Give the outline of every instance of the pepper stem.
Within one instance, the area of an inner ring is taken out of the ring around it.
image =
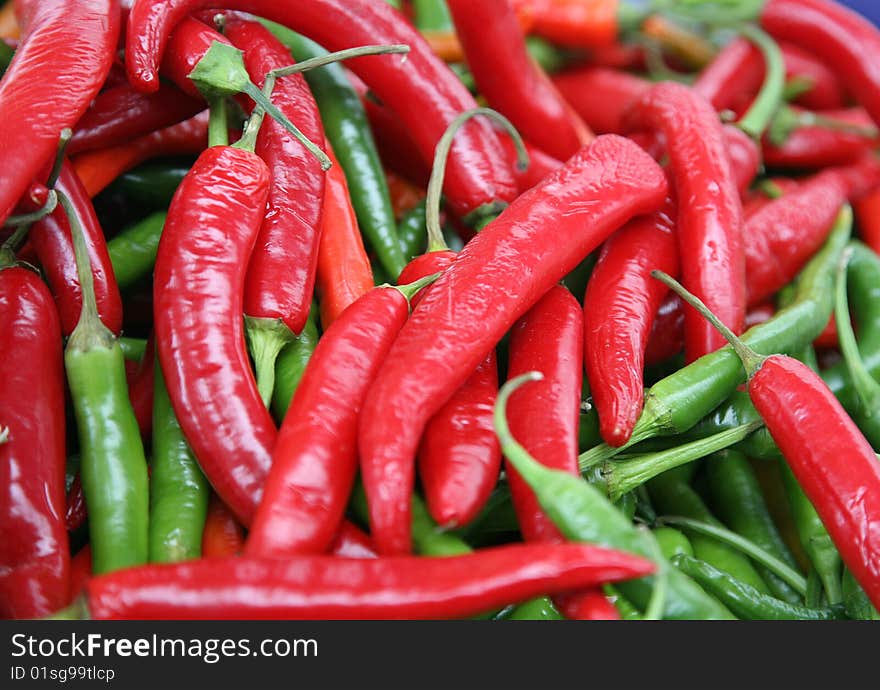
[[[369,45],[337,51],[305,60],[289,66],[272,70],[270,74],[277,78],[305,72],[322,67],[329,64],[359,57],[390,54],[405,54],[410,52],[410,46],[405,44],[389,44],[387,45]]]
[[[225,97],[219,96],[212,98],[209,104],[208,147],[219,146],[228,146],[229,142],[228,129],[228,110]]]
[[[254,361],[255,375],[258,391],[264,404],[268,408],[271,403],[275,382],[275,364],[279,354],[284,347],[295,340],[296,336],[288,326],[280,319],[253,317],[245,315],[247,343]]]
[[[521,137],[516,129],[508,119],[496,111],[486,107],[478,107],[459,114],[449,125],[436,145],[433,164],[427,190],[426,203],[426,223],[428,235],[428,243],[427,252],[448,250],[440,225],[440,202],[448,158],[455,135],[468,120],[479,115],[487,116],[505,129],[513,139],[517,152],[517,166],[524,171],[529,166],[529,157]]]
[[[655,576],[653,590],[643,616],[643,620],[662,620],[665,608],[669,586],[669,570],[670,566],[664,557],[655,536],[648,527],[643,525],[638,529],[642,530],[644,543],[648,546],[649,553],[647,554],[657,566],[657,572]]]
[[[846,366],[849,372],[864,415],[871,418],[880,404],[880,384],[873,378],[865,365],[858,348],[849,313],[847,290],[847,268],[853,252],[852,247],[846,247],[838,264],[835,289],[835,316],[840,347]]]
[[[783,57],[778,44],[765,32],[752,24],[745,24],[740,29],[740,33],[759,48],[765,61],[765,76],[763,84],[757,96],[749,109],[736,125],[755,140],[759,139],[770,124],[784,98],[785,84],[785,69]]]
[[[379,286],[397,289],[406,299],[409,303],[415,295],[423,288],[431,284],[439,278],[442,273],[438,272],[424,277],[411,283],[400,286],[386,284]]]
[[[720,332],[731,345],[741,361],[749,378],[754,375],[767,358],[757,353],[749,347],[737,336],[698,298],[687,290],[677,281],[663,271],[653,270],[651,276],[665,284],[705,318]]]
[[[829,130],[841,132],[874,140],[878,135],[878,129],[872,125],[860,124],[804,110],[797,110],[789,106],[785,106],[777,110],[767,132],[770,143],[776,146],[782,146],[795,130],[804,127],[818,127]]]
[[[526,383],[543,380],[543,374],[538,371],[531,371],[518,376],[506,382],[500,390],[494,407],[493,416],[494,427],[504,454],[524,479],[535,474],[535,470],[542,467],[513,436],[509,428],[506,412],[508,402],[511,395],[518,389]]]
[[[24,235],[27,231],[27,227],[33,223],[38,221],[54,212],[58,203],[58,198],[55,191],[50,189],[45,204],[38,210],[28,213],[8,216],[3,226],[12,227],[17,227],[16,234]],[[12,239],[15,234],[4,243],[13,247]],[[22,232],[21,227],[26,227]]]
[[[713,26],[728,25],[757,19],[767,0],[654,0],[656,10],[665,14],[683,19],[707,24]]]
[[[86,600],[84,596],[79,596],[68,606],[59,610],[52,614],[43,618],[42,620],[88,620],[90,616]]]
[[[69,142],[72,137],[72,130],[69,128],[63,128],[60,134],[57,149],[56,156],[46,184],[48,188],[53,189],[60,175],[64,160],[65,151]]]

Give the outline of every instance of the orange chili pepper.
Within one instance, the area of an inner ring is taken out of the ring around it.
[[[514,5],[521,23],[532,24],[532,32],[560,45],[572,47],[591,48],[608,46],[616,40],[618,32],[618,0],[514,0]]]
[[[324,330],[351,304],[373,287],[372,268],[366,253],[350,198],[344,174],[328,143],[326,150],[334,164],[327,172],[322,218],[323,225],[319,247],[317,271],[317,285],[320,298],[321,322]]]
[[[212,493],[204,526],[202,542],[202,557],[225,557],[238,555],[244,549],[244,536],[243,529],[227,506],[221,501],[217,495]]]
[[[6,2],[0,9],[0,38],[16,40],[20,39],[20,30],[15,13],[15,2]]]
[[[208,119],[207,110],[193,118],[135,139],[128,143],[93,151],[85,152],[73,158],[73,164],[77,174],[91,197],[95,196],[121,175],[146,160],[160,156],[200,153],[207,145],[207,127]]]
[[[464,55],[462,47],[455,32],[449,31],[423,31],[422,34],[435,54],[446,62],[460,62],[464,61]]]

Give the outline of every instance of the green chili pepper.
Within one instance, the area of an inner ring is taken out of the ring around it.
[[[401,249],[386,179],[364,109],[359,97],[346,76],[344,68],[338,64],[330,64],[304,74],[319,108],[326,135],[347,178],[353,206],[361,229],[387,274],[395,280],[407,263]],[[291,52],[297,62],[327,54],[324,50],[308,39],[278,24],[264,20],[260,20]]]
[[[15,52],[4,40],[0,39],[0,76],[3,75],[11,62]]]
[[[663,474],[647,483],[651,497],[658,510],[667,515],[681,516],[718,526],[721,525],[707,508],[698,494],[687,484],[674,474]],[[697,557],[743,581],[765,594],[769,594],[769,589],[748,558],[737,550],[714,539],[683,527],[690,540]]]
[[[880,620],[880,614],[874,607],[863,590],[847,568],[845,569],[842,580],[842,587],[843,603],[848,616],[857,620]]]
[[[762,421],[760,416],[754,407],[746,391],[734,391],[725,402],[700,421],[700,422],[682,435],[686,439],[696,439],[711,436],[727,430]],[[774,460],[782,457],[778,447],[766,427],[762,426],[754,432],[730,447],[751,457],[767,460]]]
[[[154,562],[173,562],[200,557],[203,532],[210,492],[210,487],[183,435],[182,431],[173,411],[158,361],[154,365],[154,396],[152,430],[152,450],[150,488],[149,561]]]
[[[672,559],[673,566],[697,581],[702,587],[715,596],[740,618],[750,620],[830,620],[844,618],[841,608],[813,609],[788,603],[772,597],[737,579],[705,562],[681,553]]]
[[[566,52],[560,49],[552,43],[538,36],[530,35],[526,37],[526,46],[529,54],[546,73],[553,73],[559,71],[565,67],[570,62],[569,57]]]
[[[271,405],[271,411],[279,425],[283,420],[298,385],[319,339],[314,317],[314,310],[312,310],[303,328],[302,332],[282,349],[275,362],[275,382],[272,394]]]
[[[535,461],[511,436],[505,416],[507,400],[512,392],[525,382],[538,379],[540,374],[533,372],[509,380],[501,389],[495,407],[495,427],[504,453],[536,494],[542,508],[565,536],[569,539],[616,548],[649,558],[656,558],[654,541],[646,530],[639,530],[599,491],[579,477],[546,468]],[[681,619],[728,619],[731,615],[724,607],[707,595],[694,582],[677,571],[670,570],[664,613],[664,618]],[[647,607],[651,598],[656,577],[649,577],[618,584],[618,589],[638,607]],[[662,558],[661,567],[668,567],[668,563]]]
[[[620,615],[622,620],[641,620],[642,616],[640,611],[625,597],[615,588],[609,584],[604,587],[605,593],[610,599]]]
[[[426,205],[424,199],[402,217],[398,225],[398,233],[400,244],[405,260],[409,261],[423,253],[425,249],[427,232],[426,225]]]
[[[157,212],[127,228],[110,240],[107,245],[116,280],[121,291],[131,287],[152,274],[160,237],[167,213]]]
[[[530,600],[512,608],[504,620],[564,620],[564,616],[557,610],[550,599],[546,597],[542,597],[536,599]]]
[[[126,361],[135,362],[140,362],[143,358],[145,354],[147,344],[147,340],[139,338],[125,337],[119,337],[118,342],[123,352],[123,355]]]
[[[447,5],[444,0],[412,0],[412,5],[414,20],[414,24],[419,31],[448,32],[454,31],[454,25]]]
[[[121,194],[132,204],[158,210],[167,209],[177,188],[190,169],[190,160],[175,160],[168,162],[154,162],[145,164],[125,173],[112,183],[109,192]]]
[[[677,529],[670,527],[663,526],[653,530],[655,538],[660,546],[661,552],[667,560],[678,554],[682,554],[694,556],[694,552],[692,544],[685,534]]]
[[[675,435],[686,431],[725,400],[745,378],[745,372],[732,347],[728,345],[695,361],[655,384],[646,392],[644,408],[627,445],[617,449],[602,444],[582,455],[581,460],[584,465],[595,464],[643,440],[659,435]],[[852,209],[847,205],[841,211],[823,248],[815,254],[798,278],[794,302],[769,320],[750,329],[741,338],[746,344],[760,354],[767,354],[797,351],[813,341],[824,328],[832,311],[834,275],[840,256],[849,239],[852,222]]]
[[[745,456],[735,451],[724,451],[712,457],[706,464],[706,474],[712,505],[722,522],[735,532],[754,543],[791,568],[796,569],[797,563],[778,531],[767,507],[756,476]],[[791,603],[801,603],[801,595],[777,575],[759,563],[756,568],[775,596]]]
[[[116,339],[99,318],[95,300],[93,280],[82,228],[68,198],[59,191],[58,197],[68,216],[71,228],[79,280],[82,287],[82,309],[80,319],[68,341],[64,354],[66,372],[75,414],[80,445],[82,486],[89,512],[89,528],[94,574],[146,563],[148,555],[148,493],[147,464],[137,422],[128,397],[123,352]]]

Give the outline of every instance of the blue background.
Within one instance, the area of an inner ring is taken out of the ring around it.
[[[876,24],[880,24],[880,0],[842,0],[842,4],[847,5],[869,19]]]

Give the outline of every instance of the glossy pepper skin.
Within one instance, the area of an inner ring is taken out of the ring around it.
[[[0,116],[3,122],[17,124],[8,128],[0,143],[0,222],[6,219],[39,170],[53,158],[61,131],[75,125],[100,89],[111,67],[119,33],[119,0],[17,0],[16,8],[23,36],[13,60],[0,83]]]
[[[669,82],[656,85],[639,100],[631,112],[631,124],[664,133],[677,198],[688,201],[679,205],[676,219],[683,284],[706,303],[737,334],[742,329],[745,313],[745,256],[742,235],[742,211],[739,195],[725,148],[722,129],[716,114],[707,101],[685,86]],[[685,351],[687,360],[692,361],[723,346],[724,338],[693,310],[687,309],[685,313]]]
[[[858,102],[866,109],[875,123],[880,123],[880,72],[877,68],[876,56],[880,54],[880,31],[862,16],[838,3],[821,0],[769,0],[763,8],[760,17],[761,26],[776,39],[790,42],[811,52],[831,68]]]
[[[463,526],[472,521],[485,504],[497,482],[501,464],[501,454],[492,423],[492,411],[498,388],[498,371],[496,355],[493,349],[426,425],[418,451],[418,470],[430,516],[442,527]],[[429,251],[412,260],[401,274],[401,281],[409,282],[446,269],[455,261],[456,254],[447,250]],[[427,292],[423,290],[413,298],[414,307]]]
[[[588,66],[575,68],[555,74],[552,79],[554,84],[566,100],[594,131],[601,134],[606,133],[623,134],[626,130],[625,114],[631,105],[651,87],[651,83],[647,80],[627,72],[603,67]]]
[[[653,570],[653,565],[645,559],[593,546],[564,544],[560,545],[516,545],[487,549],[466,555],[437,558],[405,557],[368,559],[327,556],[301,556],[291,559],[218,559],[143,567],[89,581],[87,604],[93,619],[427,619],[467,617],[538,595],[645,575]]]
[[[249,12],[301,31],[331,51],[369,44],[406,44],[411,47],[405,61],[394,55],[364,57],[348,64],[406,124],[426,161],[431,159],[434,147],[450,123],[459,113],[475,107],[474,99],[454,74],[431,51],[424,39],[387,3],[364,0],[310,0],[293,5],[272,0],[237,0],[227,3],[228,8]],[[463,217],[475,211],[479,215],[498,211],[497,207],[512,200],[516,193],[512,175],[497,151],[497,137],[489,124],[475,121],[463,129],[452,149],[445,190],[456,212]],[[191,12],[213,6],[216,0],[138,0],[133,7],[128,23],[127,66],[129,77],[135,87],[147,92],[158,89],[158,64],[169,35],[175,25]]]
[[[65,425],[61,333],[57,312],[49,291],[36,273],[23,267],[10,266],[0,269],[0,349],[0,402],[3,426],[8,428],[8,439],[0,447],[0,532],[0,618],[33,618],[47,615],[67,604],[70,560],[65,517]]]
[[[154,310],[157,351],[174,411],[203,471],[218,494],[244,524],[249,524],[256,508],[269,465],[277,430],[258,393],[245,348],[242,317],[243,291],[246,266],[262,222],[271,176],[265,164],[256,154],[231,147],[211,147],[201,155],[174,195],[160,242],[154,274]]]
[[[54,212],[34,225],[29,232],[29,240],[43,269],[56,301],[64,336],[70,335],[79,320],[82,303],[81,291],[74,254],[70,225],[63,208],[59,205]],[[71,200],[78,219],[85,233],[99,314],[104,324],[115,334],[119,335],[122,325],[122,302],[103,232],[86,189],[80,181],[72,165],[65,160],[56,185]]]
[[[265,217],[249,262],[244,295],[244,313],[250,317],[282,320],[294,334],[300,333],[308,316],[314,288],[321,228],[322,205],[325,188],[325,175],[318,160],[274,119],[263,122],[254,151],[267,163],[272,177]],[[245,65],[254,83],[262,87],[264,77],[271,70],[291,64],[290,54],[285,47],[258,23],[232,19],[226,22],[225,35],[244,52]],[[317,106],[302,75],[292,75],[279,80],[272,93],[272,101],[312,142],[324,142],[324,134]]]
[[[451,266],[433,286],[405,326],[371,387],[362,413],[359,440],[362,473],[370,507],[370,523],[376,545],[382,553],[408,552],[410,545],[410,497],[413,481],[413,461],[421,432],[427,422],[491,350],[510,326],[607,236],[634,215],[658,208],[668,190],[663,172],[645,152],[627,140],[609,135],[598,139],[569,160],[565,166],[526,193],[468,243]],[[559,243],[560,234],[570,239]]]
[[[218,32],[214,27],[192,17],[186,17],[175,27],[168,40],[161,64],[161,73],[183,91],[191,97],[204,102],[204,98],[195,83],[187,77],[215,41],[227,44],[232,43],[225,35]]]
[[[221,558],[239,555],[244,549],[245,540],[243,528],[229,509],[216,494],[212,492],[209,502],[202,535],[201,554],[203,558]]]
[[[316,283],[320,306],[322,327],[326,329],[353,303],[372,288],[374,284],[371,264],[366,253],[351,200],[345,175],[328,144],[326,151],[334,165],[327,172],[321,219],[322,226],[316,275]]]
[[[254,557],[286,557],[301,553],[321,553],[327,549],[339,528],[354,481],[357,468],[357,426],[359,414],[368,387],[397,334],[408,317],[409,307],[406,297],[396,288],[378,287],[363,296],[342,314],[320,339],[293,397],[272,452],[272,462],[261,501],[251,524],[245,554]]]
[[[151,94],[141,94],[127,84],[104,90],[98,94],[88,109],[79,120],[66,150],[67,155],[74,155],[86,151],[122,144],[129,140],[175,124],[193,117],[204,109],[204,100],[188,96],[172,85],[163,84],[158,92]]]
[[[508,0],[486,0],[476,3],[466,0],[446,0],[454,21],[456,34],[464,47],[465,57],[479,89],[492,107],[508,117],[522,136],[550,155],[562,160],[567,159],[594,138],[587,126],[560,95],[546,74],[529,56],[521,29],[512,5]]]
[[[584,358],[593,401],[598,413],[602,437],[610,446],[621,446],[627,441],[642,409],[645,354],[655,318],[668,291],[663,284],[650,277],[650,271],[657,268],[673,276],[679,272],[679,252],[674,220],[676,206],[669,200],[662,211],[635,219],[609,238],[603,246],[599,259],[591,275],[584,298]]]
[[[789,357],[773,356],[765,359],[748,384],[749,395],[799,483],[817,511],[846,564],[875,606],[880,606],[880,464],[870,445],[820,377],[805,365]]]

